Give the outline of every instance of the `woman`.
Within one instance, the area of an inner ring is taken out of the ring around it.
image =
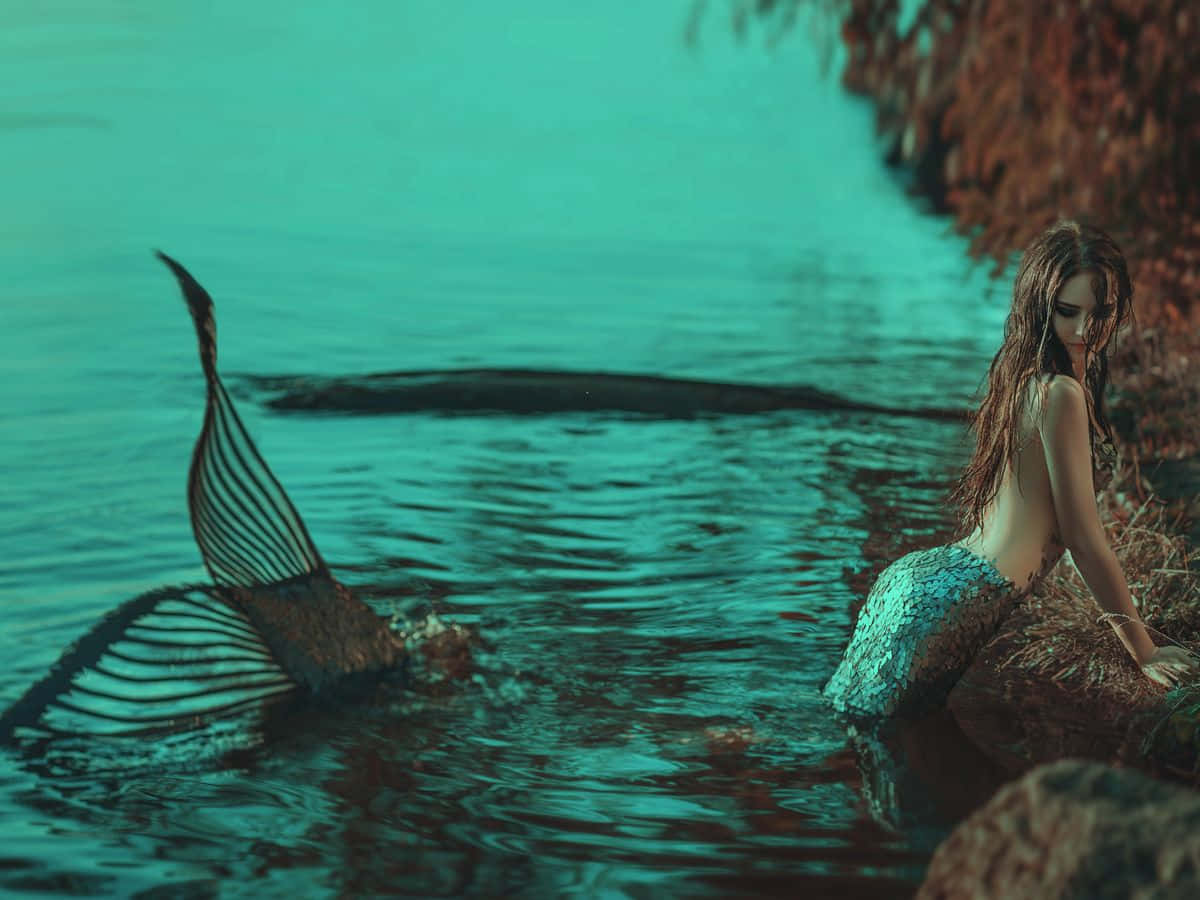
[[[837,711],[851,718],[882,719],[942,704],[951,688],[1015,604],[1038,584],[1066,550],[1130,655],[1150,679],[1166,687],[1197,671],[1197,659],[1178,647],[1155,647],[1138,615],[1122,573],[1099,520],[1094,494],[1103,487],[1098,462],[1115,456],[1103,403],[1110,339],[1131,317],[1132,290],[1123,255],[1110,237],[1098,229],[1063,220],[1045,231],[1024,252],[1017,275],[1001,348],[990,365],[987,394],[972,421],[977,447],[951,496],[962,512],[958,541],[911,553],[889,565],[872,587],[842,661],[823,691]]]

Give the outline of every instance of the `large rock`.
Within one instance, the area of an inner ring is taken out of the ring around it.
[[[1082,757],[1098,761],[1139,763],[1141,740],[1162,708],[1163,693],[1146,693],[1134,702],[1114,689],[1119,686],[1111,679],[1089,690],[1064,686],[1045,676],[1017,666],[1004,666],[1004,659],[1027,645],[1029,633],[1039,612],[1020,608],[1002,625],[995,638],[982,651],[951,692],[948,703],[964,732],[997,762],[1014,773],[1024,772],[1036,765],[1068,757]]]
[[[1200,769],[1200,721],[1193,710],[1200,706],[1200,691],[1195,687],[1168,692],[1154,685],[1128,660],[1120,655],[1097,683],[1092,683],[1080,672],[1062,682],[1018,665],[1005,665],[1006,658],[1029,645],[1029,633],[1043,624],[1038,617],[1051,614],[1053,610],[1020,608],[1004,623],[994,639],[985,647],[952,690],[947,702],[965,735],[1010,773],[1020,774],[1040,764],[1070,757],[1134,766],[1155,775],[1174,778],[1193,785]],[[1084,668],[1093,658],[1063,658],[1063,667]]]
[[[919,900],[938,898],[1065,898],[1096,900],[1100,898],[1200,898],[1200,793],[1161,782],[1137,772],[1079,760],[1064,760],[1037,768],[998,791],[989,802],[962,822],[937,849],[916,896]]]

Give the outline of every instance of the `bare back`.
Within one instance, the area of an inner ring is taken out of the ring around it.
[[[1007,462],[997,495],[984,510],[982,527],[957,543],[992,562],[1000,573],[1023,590],[1044,576],[1061,557],[1065,549],[1055,509],[1045,451],[1039,427],[1048,382],[1039,378],[1031,382],[1020,427],[1016,470]],[[1081,459],[1080,465],[1091,467],[1091,459]]]

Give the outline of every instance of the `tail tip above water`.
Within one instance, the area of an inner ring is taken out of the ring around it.
[[[189,288],[194,287],[207,297],[206,293],[195,280],[183,265],[176,260],[159,249],[154,249],[152,254],[170,269],[180,283],[189,299],[191,299]]]
[[[176,260],[156,247],[153,251],[154,256],[167,266],[177,278],[190,280],[194,281],[184,267]]]
[[[215,323],[213,317],[213,304],[209,294],[179,262],[158,249],[153,249],[154,255],[170,269],[177,281],[193,319],[200,345],[201,356],[205,366],[206,372],[215,365],[216,352],[215,347]]]

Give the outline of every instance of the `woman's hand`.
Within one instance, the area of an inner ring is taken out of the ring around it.
[[[1143,672],[1152,680],[1166,687],[1173,687],[1184,680],[1200,680],[1200,658],[1178,646],[1157,647],[1152,658],[1141,666]],[[1192,675],[1192,679],[1186,677]]]

